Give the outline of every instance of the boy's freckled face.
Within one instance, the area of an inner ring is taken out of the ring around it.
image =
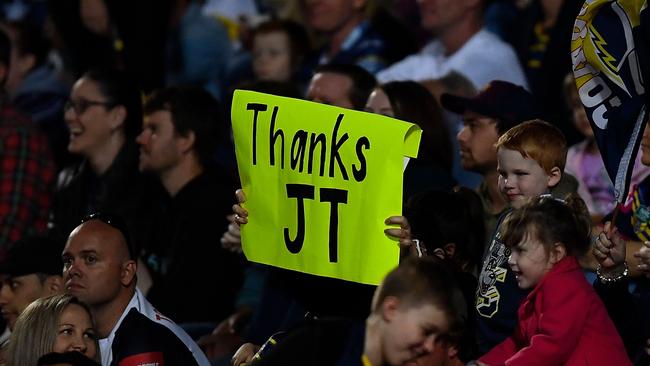
[[[535,197],[548,192],[550,177],[540,165],[534,160],[529,158],[525,158],[517,151],[501,147],[497,153],[497,157],[498,165],[497,170],[499,174],[498,181],[498,186],[500,191],[513,208],[519,208],[525,203],[527,198]]]

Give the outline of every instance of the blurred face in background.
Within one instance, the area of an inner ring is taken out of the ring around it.
[[[348,76],[333,72],[319,72],[314,75],[311,80],[307,92],[306,99],[312,101],[325,104],[332,105],[344,108],[354,109],[354,105],[350,98],[350,93],[353,87],[353,81]]]
[[[80,16],[83,24],[87,29],[96,34],[103,35],[108,35],[110,31],[110,19],[107,7],[103,0],[80,0]]]
[[[183,145],[181,141],[185,139],[177,133],[174,126],[171,113],[165,110],[158,110],[144,117],[143,128],[142,133],[137,137],[136,141],[140,146],[140,154],[139,167],[141,171],[151,171],[159,175],[161,175],[173,169],[178,165],[183,156]]]
[[[253,46],[253,71],[258,80],[267,81],[274,81],[285,82],[290,81],[292,72],[291,61],[291,51],[289,38],[286,33],[279,31],[257,34],[254,39]]]
[[[71,153],[91,157],[104,152],[106,147],[110,142],[112,135],[116,133],[123,133],[123,125],[126,115],[123,108],[114,105],[100,90],[98,83],[88,78],[81,78],[74,84],[69,101],[66,105],[64,117],[68,127],[70,139],[68,149]]]
[[[424,29],[435,34],[440,34],[451,28],[465,17],[471,3],[475,1],[471,0],[418,0],[421,19],[421,24]]]
[[[28,274],[23,276],[2,276],[2,281],[0,289],[0,307],[2,315],[12,330],[18,317],[30,303],[46,295],[45,287],[36,274]]]
[[[392,305],[390,301],[383,307],[383,316],[386,322],[383,328],[381,346],[385,364],[392,365],[405,365],[434,352],[441,346],[440,338],[442,334],[446,333],[449,327],[445,313],[433,304],[424,304],[416,306],[410,306],[403,304]]]
[[[366,0],[301,0],[301,6],[305,20],[309,27],[318,32],[333,33],[337,31],[343,27],[361,11],[365,5]]]
[[[572,112],[574,124],[577,130],[582,134],[588,139],[593,139],[594,137],[593,131],[589,122],[586,112],[575,87],[572,87],[570,94],[570,105]]]
[[[494,147],[499,137],[496,120],[470,111],[466,111],[463,116],[463,126],[457,136],[460,147],[461,164],[464,169],[482,174],[486,174],[496,170],[497,160],[496,148]]]
[[[365,111],[372,113],[384,115],[390,117],[394,117],[394,111],[391,104],[389,99],[385,92],[380,88],[376,88],[370,95],[368,99],[367,103],[365,107]]]

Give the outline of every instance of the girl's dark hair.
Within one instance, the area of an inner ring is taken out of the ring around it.
[[[423,131],[417,160],[428,163],[435,163],[451,172],[453,158],[452,145],[447,128],[442,119],[442,110],[438,102],[424,86],[414,81],[396,81],[384,84],[379,87],[386,93],[392,107],[396,118],[409,122],[417,124]]]
[[[113,107],[122,105],[126,110],[127,114],[124,124],[124,131],[127,142],[134,141],[141,131],[142,121],[142,96],[135,82],[135,78],[130,76],[125,72],[114,69],[94,69],[85,73],[82,78],[90,79],[97,84],[100,91],[107,100]]]
[[[591,219],[587,208],[583,200],[576,194],[570,194],[565,201],[548,195],[544,195],[531,199],[522,207],[511,212],[502,223],[500,231],[502,241],[508,247],[513,247],[519,244],[533,230],[536,239],[541,241],[548,253],[555,243],[562,243],[565,247],[568,255],[579,256],[585,253],[590,247],[590,241]]]
[[[456,248],[451,260],[457,268],[472,273],[476,268],[480,260],[485,239],[485,233],[482,204],[479,196],[472,190],[462,187],[457,187],[451,192],[439,190],[432,190],[414,195],[407,204],[405,210],[405,215],[410,223],[413,236],[423,242],[429,254],[432,254],[435,249],[442,248],[447,244],[454,243]]]

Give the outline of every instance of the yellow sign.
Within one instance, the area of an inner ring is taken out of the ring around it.
[[[402,205],[402,177],[404,156],[416,157],[422,131],[415,125],[383,116],[305,101],[246,91],[236,90],[232,104],[232,121],[238,167],[243,190],[248,200],[244,205],[250,214],[248,223],[242,227],[243,250],[248,260],[302,272],[368,284],[379,284],[386,273],[398,264],[399,250],[398,245],[383,233],[385,217],[400,214]]]

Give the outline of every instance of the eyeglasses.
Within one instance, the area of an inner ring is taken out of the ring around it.
[[[130,235],[126,224],[122,218],[118,216],[109,213],[101,212],[96,212],[83,217],[80,224],[82,224],[92,220],[98,220],[112,227],[120,232],[124,238],[129,252],[130,259],[136,259],[136,251],[132,244]]]
[[[72,108],[77,115],[83,114],[86,110],[92,106],[102,106],[106,108],[110,108],[116,105],[112,102],[94,101],[85,99],[81,99],[75,100],[69,99],[64,106],[64,111],[66,112]]]

